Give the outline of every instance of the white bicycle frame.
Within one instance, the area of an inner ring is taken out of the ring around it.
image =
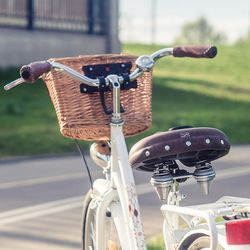
[[[99,250],[105,250],[105,246],[103,245],[104,239],[104,235],[103,231],[105,230],[104,224],[107,208],[109,208],[117,228],[119,239],[123,249],[134,250],[145,250],[146,246],[142,223],[140,213],[139,205],[136,192],[134,177],[129,162],[127,149],[124,136],[122,131],[123,123],[120,111],[120,86],[118,76],[114,75],[110,75],[108,78],[113,87],[113,112],[110,126],[111,128],[111,150],[110,173],[110,180],[103,181],[97,180],[93,186],[93,192],[99,193],[99,205],[97,208],[96,220],[98,221],[96,228],[96,248]],[[119,199],[115,203],[117,196]],[[105,181],[105,185],[101,185],[104,183]]]
[[[133,173],[128,161],[128,155],[125,140],[122,131],[122,124],[111,124],[111,165],[110,172],[111,180],[95,180],[93,187],[93,193],[99,193],[99,204],[97,211],[96,219],[98,222],[96,226],[96,248],[99,250],[105,250],[105,246],[103,245],[104,239],[104,233],[105,227],[104,222],[108,206],[109,208],[117,229],[122,249],[135,250],[142,250],[146,249],[146,245],[140,213],[139,205],[136,192]]]

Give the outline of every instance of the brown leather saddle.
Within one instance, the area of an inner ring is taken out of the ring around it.
[[[226,135],[221,131],[215,128],[201,127],[194,128],[190,127],[178,127],[169,131],[156,133],[141,140],[132,147],[129,154],[129,160],[132,167],[138,170],[152,172],[162,163],[166,165],[170,164],[177,160],[178,160],[183,164],[189,167],[198,166],[202,164],[208,163],[225,155],[229,152],[230,144]]]

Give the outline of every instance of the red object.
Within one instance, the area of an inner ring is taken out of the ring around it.
[[[226,229],[227,243],[230,245],[243,245],[250,244],[250,220],[238,220],[236,221],[231,221],[226,223]]]

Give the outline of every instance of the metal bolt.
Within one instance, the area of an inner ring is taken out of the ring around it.
[[[85,88],[82,90],[85,92],[87,92],[87,89]]]
[[[224,140],[220,140],[220,142],[223,146],[224,144]]]
[[[125,67],[125,64],[122,64],[121,67]]]
[[[170,150],[170,146],[168,145],[166,145],[165,148],[166,151],[169,151]]]
[[[149,150],[148,152],[147,150],[145,153],[146,156],[149,156],[150,154]]]
[[[112,215],[110,211],[106,211],[106,216],[110,218]]]
[[[205,140],[206,144],[210,144],[210,139],[208,138]]]
[[[91,71],[94,69],[92,67],[88,69]]]
[[[192,143],[190,141],[186,141],[186,144],[188,147],[191,146]]]

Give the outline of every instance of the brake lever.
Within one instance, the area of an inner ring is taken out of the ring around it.
[[[9,90],[21,84],[27,82],[22,78],[18,78],[20,79],[17,79],[8,84],[4,86],[4,90],[8,91]]]

